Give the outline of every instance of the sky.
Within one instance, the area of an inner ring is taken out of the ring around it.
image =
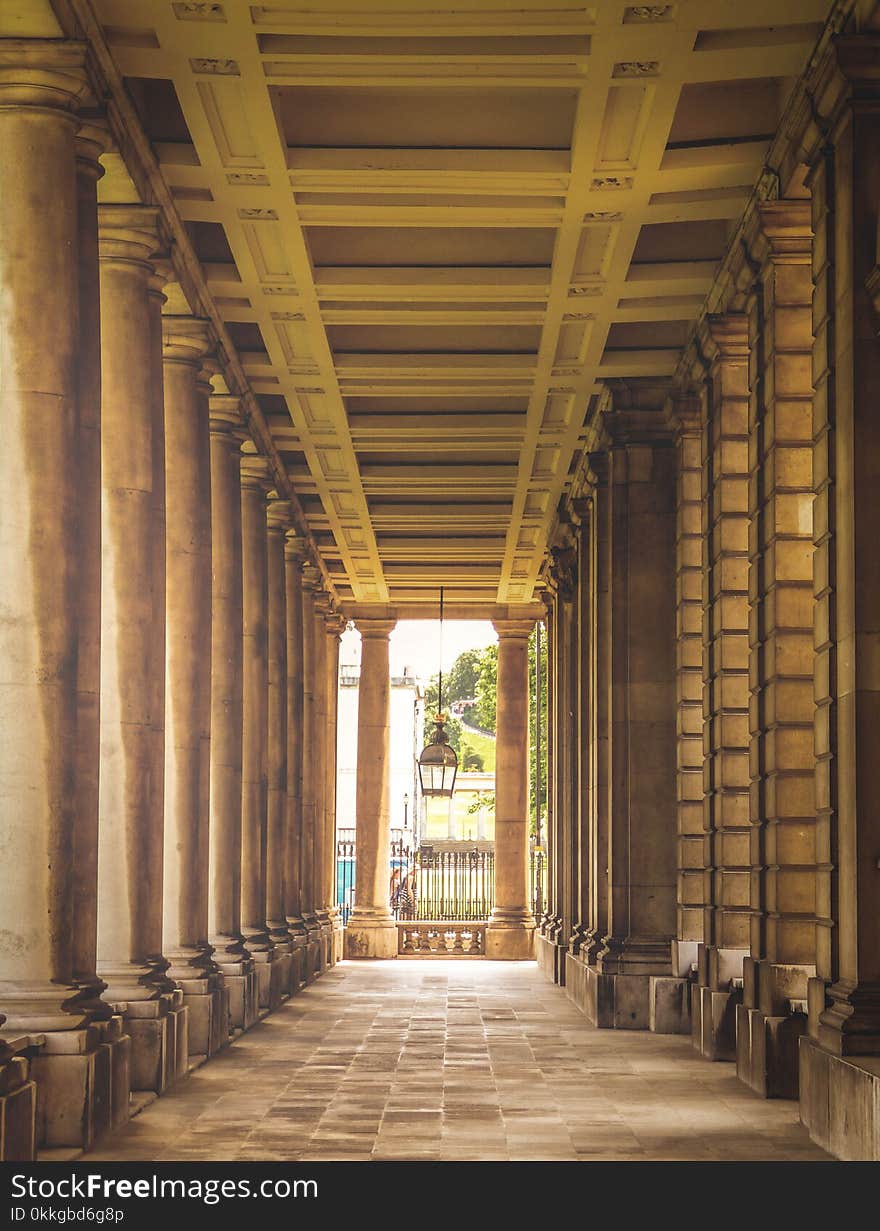
[[[399,622],[390,637],[390,666],[392,676],[402,675],[406,667],[419,678],[427,679],[437,672],[440,656],[440,626],[438,620],[412,621]],[[497,641],[497,635],[490,621],[454,621],[446,619],[443,625],[443,670],[448,671],[460,653],[470,648],[482,648]],[[355,631],[345,631],[341,638],[340,662],[344,664],[358,663],[360,659],[360,635]]]

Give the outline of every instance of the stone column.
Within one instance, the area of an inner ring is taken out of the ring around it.
[[[852,1108],[877,1106],[880,1045],[880,931],[877,912],[880,844],[880,779],[876,770],[880,725],[880,552],[880,431],[876,393],[880,379],[880,272],[877,257],[877,171],[880,166],[880,127],[878,123],[880,36],[873,32],[835,38],[836,65],[826,73],[818,103],[823,120],[812,173],[814,248],[814,327],[815,633],[817,860],[820,869],[817,978],[809,984],[809,1040],[801,1040],[801,1114],[814,1139],[843,1159],[880,1158],[876,1115],[854,1116]]]
[[[744,959],[743,1005],[737,1006],[737,1066],[739,1076],[761,1095],[797,1097],[799,1036],[806,1030],[807,981],[816,974],[815,823],[813,735],[812,319],[810,202],[780,200],[758,206],[753,251],[763,269],[754,289],[755,375],[750,428],[750,540],[749,553],[751,730],[751,956]]]
[[[272,966],[275,956],[266,921],[266,869],[268,694],[267,627],[268,580],[267,569],[266,497],[271,485],[269,462],[246,443],[242,448],[241,469],[243,613],[243,694],[241,926],[247,949],[256,962],[259,985],[259,1003],[262,1008],[273,1007]]]
[[[266,915],[270,937],[276,949],[274,977],[279,983],[278,996],[288,995],[290,990],[292,944],[285,913],[285,832],[287,820],[287,666],[286,662],[287,642],[285,552],[285,534],[290,525],[291,505],[274,491],[269,494],[267,510],[267,582],[268,604],[267,633],[267,707],[268,729],[267,756],[266,893]]]
[[[565,956],[565,993],[584,1011],[587,1003],[586,970],[593,938],[592,923],[593,906],[591,895],[595,879],[594,862],[594,844],[596,839],[597,781],[596,732],[598,626],[595,486],[597,474],[588,466],[583,495],[572,501],[573,514],[577,522],[578,575],[576,599],[577,655],[574,700],[573,734],[576,741],[576,775],[577,779],[574,890],[575,921]]]
[[[99,800],[98,897],[98,972],[107,984],[104,1000],[127,1004],[128,1029],[132,1037],[132,1088],[161,1090],[177,1070],[173,1028],[166,1018],[174,985],[163,976],[168,962],[162,957],[163,781],[156,773],[155,731],[164,719],[155,710],[162,693],[156,678],[164,675],[164,661],[157,656],[153,587],[164,582],[164,563],[160,568],[155,547],[155,498],[164,466],[155,452],[155,400],[162,390],[161,356],[154,349],[151,255],[158,247],[158,209],[135,205],[99,206],[102,356],[102,511],[101,770]]]
[[[285,551],[285,580],[287,700],[286,725],[287,815],[285,832],[284,877],[284,910],[293,945],[291,980],[291,991],[295,992],[306,979],[306,949],[308,938],[303,912],[302,871],[302,823],[303,735],[303,594],[302,581],[303,541],[292,528],[286,532]]]
[[[673,974],[686,977],[697,964],[698,946],[704,941],[705,889],[703,806],[703,658],[702,622],[703,546],[702,523],[702,401],[697,394],[680,394],[674,398],[669,409],[670,426],[674,434],[677,463],[676,492],[676,691],[677,711],[676,800],[678,843],[677,931],[673,951]]]
[[[320,969],[320,929],[316,908],[317,901],[315,880],[316,810],[315,696],[315,639],[314,594],[319,582],[319,572],[309,563],[302,571],[303,708],[303,720],[300,873],[302,913],[307,932],[307,977],[312,978]]]
[[[596,638],[595,615],[595,548],[592,494],[572,500],[572,513],[576,528],[578,567],[575,601],[575,658],[572,705],[572,735],[575,742],[574,767],[576,782],[575,809],[575,832],[573,836],[573,928],[568,942],[567,969],[569,956],[578,954],[589,933],[589,895],[591,856],[591,814],[594,806],[595,776],[593,737],[593,719],[595,703],[595,660]]]
[[[592,525],[595,565],[595,697],[591,719],[591,744],[595,783],[594,801],[589,816],[588,928],[580,947],[580,957],[587,964],[594,964],[608,929],[608,853],[611,799],[610,735],[611,621],[611,562],[609,465],[607,452],[595,452],[590,455],[590,468],[594,476]],[[591,1006],[586,998],[595,991],[595,983],[587,983],[584,975],[583,999],[578,1002],[591,1019],[595,1020],[595,994]]]
[[[78,604],[79,584],[95,586],[94,543],[87,541],[90,569],[86,580],[78,572],[78,528],[82,511],[89,530],[98,478],[94,466],[80,474],[80,450],[94,444],[79,428],[90,421],[77,377],[80,246],[77,230],[76,109],[86,90],[83,47],[54,40],[0,40],[0,402],[3,418],[3,446],[0,452],[0,567],[4,609],[0,625],[0,792],[6,869],[0,914],[0,1001],[6,1032],[47,1032],[41,1101],[52,1109],[40,1135],[45,1145],[90,1145],[93,1103],[90,1092],[98,1030],[88,1026],[85,1005],[90,991],[78,991],[74,981],[74,874],[70,864],[80,818],[77,740],[78,680],[77,653],[85,612]],[[2,1079],[28,1122],[20,1143],[10,1121],[10,1151],[21,1145],[23,1158],[33,1149],[33,1086],[20,1081],[21,1060],[3,1066]],[[69,1072],[71,1094],[58,1116],[57,1107]],[[12,1049],[0,1041],[0,1063],[9,1060]],[[96,596],[91,592],[87,618],[94,619]]]
[[[327,901],[329,905],[331,931],[331,948],[330,960],[333,965],[342,958],[344,941],[341,915],[337,900],[337,847],[336,824],[337,748],[338,733],[337,724],[340,637],[348,622],[343,616],[331,612],[326,619],[326,754],[325,777],[326,785],[325,810],[327,855],[326,864]]]
[[[101,359],[97,197],[97,184],[103,173],[98,157],[109,147],[109,131],[101,119],[90,119],[79,130],[76,141],[76,196],[79,332],[76,371],[79,423],[78,480],[80,494],[77,560],[78,584],[76,825],[73,852],[74,895],[72,933],[74,979],[82,986],[94,989],[97,996],[104,987],[96,975],[97,917],[98,812],[100,745],[101,515]],[[110,1008],[96,1001],[93,1010],[106,1015]]]
[[[554,982],[565,983],[565,955],[574,924],[572,891],[575,868],[575,833],[577,740],[574,728],[574,695],[577,667],[576,643],[577,639],[576,602],[578,567],[575,527],[567,521],[560,526],[557,544],[551,550],[552,563],[548,580],[552,606],[552,634],[548,632],[548,695],[552,703],[548,708],[548,739],[553,749],[552,770],[548,768],[553,822],[551,832],[553,854],[550,881],[552,914],[543,927],[537,943],[538,960]]]
[[[223,1011],[222,977],[212,959],[208,937],[209,749],[211,660],[205,634],[211,623],[211,550],[210,439],[207,388],[199,380],[202,363],[211,341],[208,323],[192,316],[164,316],[163,339],[166,463],[166,685],[164,892],[163,945],[170,964],[167,974],[182,989],[188,1012],[188,1047],[191,1055],[209,1055],[217,1048],[219,1035],[228,1040],[228,1024],[217,1020]]]
[[[242,431],[239,396],[219,391],[209,398],[209,413],[211,473],[211,703],[209,869],[209,940],[229,993],[231,1027],[245,1030],[256,1018],[258,993],[254,965],[245,947],[241,927],[242,717],[242,561],[239,453]],[[213,385],[222,385],[220,377],[214,377]]]
[[[358,733],[355,904],[346,929],[345,950],[347,958],[391,958],[397,955],[397,929],[391,913],[389,897],[390,867],[390,774],[389,751],[390,709],[389,637],[397,621],[392,616],[356,620],[362,639],[361,667],[358,704]]]
[[[321,959],[323,968],[329,964],[332,946],[332,928],[330,920],[330,904],[327,897],[327,868],[328,852],[327,829],[327,701],[326,674],[327,650],[325,620],[329,610],[329,597],[323,589],[316,589],[313,598],[313,666],[314,670],[313,691],[313,748],[315,764],[315,836],[314,863],[315,908],[321,932]]]
[[[735,1058],[735,1008],[740,996],[732,981],[741,979],[743,958],[748,956],[750,925],[748,553],[749,505],[749,324],[746,314],[707,317],[704,350],[711,359],[703,450],[704,496],[704,811],[706,888],[705,942],[698,948],[699,990],[693,994],[693,1043],[709,1059]]]
[[[660,413],[635,401],[635,405],[619,404],[605,416],[610,436],[611,631],[610,660],[611,807],[608,858],[609,881],[608,932],[587,976],[595,978],[595,1025],[639,1030],[651,1026],[652,980],[671,975],[671,943],[675,928],[675,585],[675,456]]]
[[[495,894],[495,904],[486,930],[486,957],[500,959],[529,959],[535,956],[535,922],[529,899],[528,861],[529,851],[529,698],[528,641],[534,625],[533,617],[517,618],[515,609],[509,609],[505,617],[492,620],[499,637],[498,652],[496,743]]]

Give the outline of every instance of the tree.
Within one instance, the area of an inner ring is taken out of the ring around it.
[[[449,673],[444,679],[444,702],[448,706],[454,702],[474,698],[483,650],[471,649],[463,652],[457,657]]]
[[[478,676],[475,690],[476,704],[473,714],[476,724],[484,730],[495,733],[496,727],[497,689],[497,672],[498,650],[497,644],[492,644],[481,651]]]
[[[536,690],[536,673],[537,625],[530,635],[528,647],[529,677],[529,732],[530,754],[529,789],[530,809],[530,833],[536,837],[538,809],[542,818],[542,838],[546,843],[547,786],[547,641],[545,628],[541,624],[541,656],[540,673],[541,681],[540,714],[541,720],[540,725],[541,743],[538,749],[536,717],[538,713]]]
[[[424,742],[428,743],[435,729],[435,719],[438,713],[438,676],[434,675],[425,687],[425,719]],[[446,705],[447,701],[446,688],[444,679],[444,711],[446,715],[445,728],[449,744],[460,755],[462,728],[461,723],[455,716],[450,714]]]

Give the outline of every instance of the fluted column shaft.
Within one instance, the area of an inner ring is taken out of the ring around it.
[[[302,542],[293,530],[288,530],[285,545],[285,580],[287,703],[286,728],[287,814],[285,836],[284,875],[284,907],[286,919],[291,932],[302,940],[305,934],[302,887],[302,788],[303,766],[303,635]]]
[[[242,454],[241,466],[243,618],[243,736],[242,769],[242,859],[241,902],[242,930],[251,953],[271,949],[266,922],[266,846],[268,707],[267,617],[268,588],[267,571],[266,497],[270,484],[268,461],[257,454]]]
[[[535,945],[535,923],[529,900],[528,866],[529,764],[529,693],[528,640],[534,624],[534,619],[506,618],[492,621],[499,636],[498,652],[496,746],[495,889],[495,905],[488,923],[486,937],[486,956],[498,958],[527,958],[533,956]]]
[[[346,930],[345,953],[350,958],[391,957],[397,954],[397,931],[391,914],[389,898],[390,854],[390,763],[389,759],[390,703],[389,638],[396,621],[392,618],[357,619],[356,625],[362,636],[361,666],[358,703],[358,729],[355,904]]]
[[[154,399],[162,381],[161,362],[152,344],[150,282],[154,272],[149,257],[157,248],[157,208],[114,204],[99,207],[102,353],[102,518],[101,771],[99,813],[98,971],[109,985],[104,999],[126,1001],[154,998],[160,991],[162,931],[163,838],[161,814],[162,779],[155,774],[155,726],[163,719],[154,711],[161,692],[155,677],[164,674],[164,663],[156,654],[154,587],[158,580],[155,543],[154,496],[159,479],[154,446]]]
[[[267,680],[268,686],[267,805],[266,916],[273,941],[286,944],[290,940],[285,913],[285,831],[287,820],[287,623],[286,611],[285,535],[290,524],[291,504],[272,493],[270,497],[267,512]]]
[[[0,44],[0,386],[4,431],[0,462],[0,573],[3,579],[3,617],[0,621],[0,782],[5,844],[11,859],[0,904],[0,973],[7,1028],[19,1024],[36,1030],[75,1027],[83,1018],[78,1010],[66,1015],[63,1005],[71,999],[73,895],[69,864],[76,816],[77,610],[77,535],[80,477],[73,462],[80,446],[76,379],[78,272],[74,138],[76,105],[85,88],[83,47],[39,41],[3,40]]]
[[[209,938],[219,964],[239,962],[246,954],[242,944],[241,925],[242,711],[242,570],[241,503],[239,471],[239,398],[226,393],[210,397],[211,516],[212,546],[210,812],[209,869]]]
[[[97,986],[98,813],[100,746],[101,525],[101,403],[100,283],[98,247],[97,184],[104,172],[98,160],[110,137],[102,121],[90,121],[81,128],[76,139],[76,194],[79,334],[77,370],[77,400],[79,420],[78,480],[80,493],[78,552],[78,587],[76,828],[73,852],[74,896],[72,934],[74,978],[85,986]]]
[[[166,689],[164,895],[164,947],[171,964],[170,978],[194,979],[201,970],[213,969],[208,942],[208,898],[209,776],[207,736],[210,729],[210,658],[205,638],[211,617],[210,445],[207,388],[199,379],[202,362],[211,340],[206,322],[189,317],[163,317],[166,486]]]

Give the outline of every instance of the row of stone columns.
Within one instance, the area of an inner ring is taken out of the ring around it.
[[[340,624],[315,568],[303,587],[304,546],[268,464],[249,438],[241,401],[223,382],[208,321],[165,311],[164,287],[175,280],[157,206],[98,202],[99,160],[111,137],[99,117],[76,114],[87,89],[82,46],[33,40],[0,44],[0,303],[0,395],[4,415],[0,555],[4,586],[0,641],[0,781],[7,862],[18,869],[0,903],[0,966],[4,1123],[26,1125],[36,1086],[37,1136],[43,1145],[85,1145],[129,1113],[129,1089],[158,1091],[336,958],[340,948],[333,895],[333,793],[323,776],[334,773],[335,667]],[[309,765],[310,817],[303,806],[303,765]]]

